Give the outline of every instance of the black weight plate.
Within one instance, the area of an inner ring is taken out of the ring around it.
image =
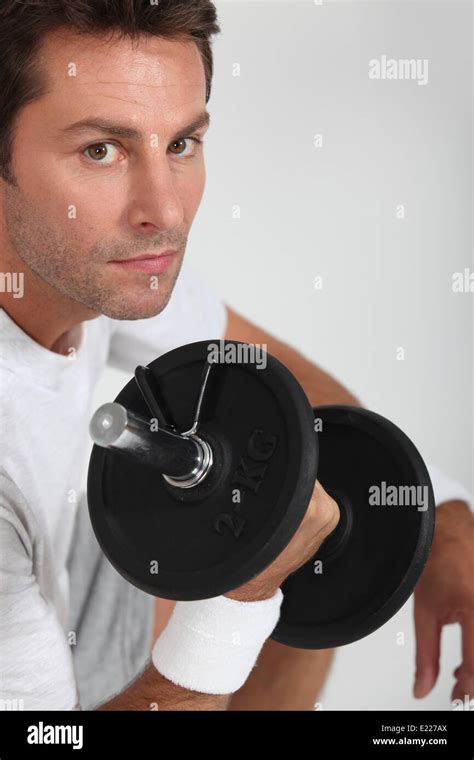
[[[434,498],[428,472],[418,451],[406,435],[392,423],[376,413],[355,407],[323,406],[314,408],[314,417],[322,419],[322,430],[319,434],[319,459],[318,480],[340,505],[341,523],[312,559],[286,580],[282,587],[284,598],[280,620],[272,635],[273,639],[287,645],[303,648],[327,648],[345,645],[369,635],[390,619],[410,596],[427,560],[434,530]],[[408,492],[398,491],[398,506],[369,504],[369,488],[384,483],[388,486],[419,486],[421,490],[408,497]],[[322,572],[316,573],[314,561],[322,560]],[[423,509],[425,497],[427,509]]]
[[[277,359],[268,355],[265,369],[259,362],[219,363],[212,368],[204,401],[199,435],[210,442],[216,463],[208,477],[199,485],[186,490],[170,486],[157,471],[118,452],[94,446],[90,460],[88,478],[88,500],[91,519],[96,536],[107,558],[126,579],[148,593],[168,599],[190,600],[213,597],[240,586],[262,571],[282,551],[298,528],[311,497],[317,468],[317,439],[314,432],[312,407],[297,380]],[[209,344],[219,341],[203,341],[176,348],[149,364],[178,430],[182,432],[191,427]],[[133,379],[116,398],[117,402],[149,420],[151,416]],[[240,489],[241,503],[234,503],[235,489]],[[245,471],[244,486],[238,479],[237,472],[243,473],[242,462]],[[248,443],[252,440],[254,444],[250,457]]]

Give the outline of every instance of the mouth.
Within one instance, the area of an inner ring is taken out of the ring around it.
[[[110,261],[109,263],[119,268],[150,273],[162,273],[175,261],[178,251],[169,249],[160,253],[146,253],[134,258],[123,260]]]

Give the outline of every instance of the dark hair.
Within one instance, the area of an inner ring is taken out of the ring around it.
[[[215,5],[211,0],[0,0],[0,176],[9,182],[14,182],[10,169],[14,119],[22,107],[42,96],[46,89],[46,82],[35,59],[45,33],[61,28],[71,29],[79,33],[94,35],[112,34],[118,32],[121,37],[129,36],[133,41],[146,33],[164,38],[177,39],[181,38],[194,40],[200,52],[204,67],[206,80],[206,104],[210,96],[213,71],[213,59],[210,37],[220,32]]]

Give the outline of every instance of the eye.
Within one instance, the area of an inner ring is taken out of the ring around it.
[[[176,155],[186,158],[192,158],[196,155],[198,147],[203,142],[201,139],[194,137],[188,137],[184,138],[181,138],[170,145],[170,149],[178,148],[178,151],[180,151],[180,146],[181,146],[188,141],[192,143],[193,152],[191,154],[182,152],[177,152],[171,151]]]
[[[93,162],[108,165],[112,163],[114,158],[114,151],[118,151],[118,147],[112,143],[106,142],[101,142],[88,146],[82,153],[93,161]]]

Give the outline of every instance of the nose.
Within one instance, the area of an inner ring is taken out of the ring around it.
[[[176,189],[174,176],[167,162],[157,161],[147,167],[139,169],[132,181],[131,192],[131,200],[129,204],[128,217],[129,225],[136,230],[152,232],[170,230],[182,227],[184,219],[184,210],[182,201]]]

